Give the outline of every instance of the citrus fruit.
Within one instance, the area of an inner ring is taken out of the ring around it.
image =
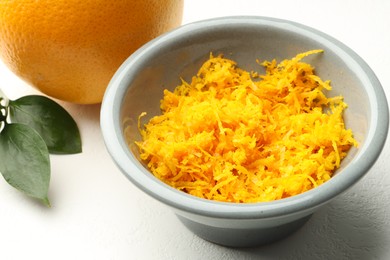
[[[58,99],[81,104],[87,104],[100,103],[109,81],[117,69],[128,56],[143,44],[161,34],[181,24],[183,8],[183,0],[117,0],[113,1],[97,0],[0,0],[0,57],[7,66],[17,75],[47,95]]]

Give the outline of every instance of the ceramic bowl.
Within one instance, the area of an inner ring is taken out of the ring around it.
[[[225,17],[187,24],[157,38],[143,46],[124,62],[111,81],[104,96],[101,112],[101,128],[108,151],[119,168],[128,179],[146,193],[171,208],[186,227],[202,238],[221,245],[235,247],[248,247],[270,243],[285,237],[300,228],[316,210],[350,188],[366,174],[373,165],[380,154],[387,135],[389,120],[387,101],[380,83],[371,69],[356,53],[339,41],[312,28],[289,21],[263,17]],[[181,83],[180,77],[188,81],[195,75],[201,64],[209,57],[210,53],[220,53],[238,62],[239,66],[249,71],[260,69],[255,59],[267,60],[293,58],[296,54],[313,49],[324,49],[324,54],[308,56],[305,60],[316,68],[316,73],[323,78],[330,79],[333,87],[329,95],[343,95],[348,106],[344,115],[347,128],[351,128],[360,146],[351,149],[340,168],[329,181],[311,190],[292,197],[271,202],[238,204],[212,201],[195,197],[170,187],[153,176],[139,157],[139,152],[133,141],[140,140],[137,123],[140,112],[148,112],[143,123],[153,116],[161,113],[159,108],[164,89],[172,90]],[[129,128],[129,141],[124,136],[124,128]]]

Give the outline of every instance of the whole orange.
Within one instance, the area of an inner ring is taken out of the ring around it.
[[[83,104],[100,103],[107,85],[116,70],[129,55],[146,42],[171,29],[180,25],[183,11],[183,0],[116,0],[112,1],[102,0],[0,0],[0,57],[9,68],[17,75],[44,93],[58,99]]]

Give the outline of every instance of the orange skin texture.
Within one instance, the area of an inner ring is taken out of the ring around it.
[[[49,96],[62,100],[82,104],[92,104],[101,102],[106,88],[114,73],[127,57],[145,43],[163,33],[180,25],[182,20],[183,6],[183,0],[118,0],[112,1],[98,0],[0,0],[0,57],[10,70],[27,82]]]

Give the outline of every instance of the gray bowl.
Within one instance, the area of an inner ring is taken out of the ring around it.
[[[202,21],[186,25],[161,36],[146,44],[125,61],[110,82],[103,101],[101,113],[101,127],[106,146],[113,159],[119,168],[128,179],[146,193],[170,207],[176,214],[185,226],[199,236],[209,241],[226,246],[241,247],[257,246],[283,238],[300,228],[310,217],[313,212],[350,188],[368,172],[380,154],[387,136],[389,120],[387,101],[380,83],[368,65],[352,50],[337,40],[321,32],[303,25],[288,21],[262,17],[228,17]],[[333,88],[328,95],[343,95],[349,106],[345,113],[345,120],[347,127],[352,129],[361,146],[352,149],[342,163],[341,167],[329,181],[316,188],[296,196],[272,202],[239,204],[212,201],[198,198],[172,188],[155,178],[140,160],[138,151],[133,142],[140,139],[137,124],[139,114],[144,111],[148,113],[144,123],[152,116],[160,113],[159,105],[165,88],[172,90],[180,83],[180,77],[189,80],[197,71],[199,67],[209,56],[210,52],[220,53],[238,62],[239,66],[247,70],[260,70],[255,58],[271,60],[275,58],[279,61],[312,49],[324,49],[324,53],[320,55],[312,55],[304,60],[315,66],[317,72],[322,78],[331,80]],[[130,145],[124,138],[124,128],[130,128]]]

